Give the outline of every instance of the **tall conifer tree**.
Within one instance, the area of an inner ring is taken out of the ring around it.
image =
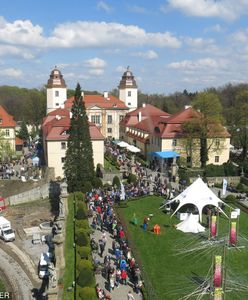
[[[88,118],[86,114],[85,106],[82,98],[80,86],[78,82],[75,92],[74,100],[71,111],[72,115],[71,120],[69,131],[68,145],[66,153],[65,163],[64,167],[65,173],[67,180],[68,188],[69,192],[82,191],[84,186],[87,182],[91,182],[94,176],[94,172],[93,153],[91,140],[90,136]]]

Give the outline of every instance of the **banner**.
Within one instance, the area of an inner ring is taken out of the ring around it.
[[[237,242],[237,223],[235,222],[231,222],[230,231],[230,233],[229,242],[231,246],[236,246]]]
[[[225,179],[223,179],[223,186],[222,195],[224,196],[226,194],[227,186],[227,180]]]
[[[223,292],[222,288],[215,288],[214,291],[214,300],[222,300],[222,296]]]
[[[220,288],[222,285],[222,257],[220,256],[215,256],[215,263],[214,272],[214,276],[213,280],[214,288]]]
[[[211,216],[211,224],[210,229],[211,237],[216,237],[217,233],[217,216]]]

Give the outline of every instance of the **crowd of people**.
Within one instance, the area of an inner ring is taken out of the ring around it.
[[[136,262],[131,249],[128,243],[124,229],[122,225],[115,215],[113,208],[114,203],[117,201],[116,194],[112,189],[105,191],[102,188],[91,192],[87,193],[86,197],[89,209],[92,215],[91,224],[93,230],[101,230],[101,237],[97,240],[93,237],[91,240],[91,246],[93,254],[93,259],[96,271],[100,269],[101,274],[106,280],[108,284],[108,290],[111,294],[111,291],[123,285],[127,285],[129,283],[133,288],[136,293],[139,293],[142,286],[142,281],[140,268]],[[111,295],[98,285],[97,284],[96,290],[99,299],[111,299]],[[106,249],[107,237],[106,232],[109,232],[112,238],[112,246],[111,253],[105,251]],[[130,291],[128,299],[132,299],[132,292]],[[98,253],[101,259],[98,259],[94,253]]]

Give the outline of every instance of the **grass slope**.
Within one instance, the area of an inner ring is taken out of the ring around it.
[[[175,229],[172,225],[179,222],[175,216],[171,218],[158,209],[162,201],[160,197],[151,196],[134,201],[128,202],[128,207],[118,209],[118,212],[128,228],[129,237],[136,252],[142,263],[142,269],[147,274],[152,285],[157,295],[157,298],[163,300],[175,300],[191,293],[203,282],[207,275],[211,276],[212,272],[211,267],[214,255],[223,255],[224,251],[223,243],[216,246],[205,246],[207,241],[208,233],[198,234],[183,233]],[[248,259],[247,261],[248,242],[242,238],[242,242],[247,247],[239,251],[235,249],[227,250],[226,255],[226,266],[227,281],[226,285],[229,290],[236,287],[237,291],[231,291],[226,294],[226,300],[244,299],[248,294],[248,289],[242,291],[238,284],[240,284],[248,286]],[[228,234],[229,222],[222,216],[219,223],[219,236],[228,239]],[[240,224],[241,233],[243,234],[248,231],[247,215],[241,213]],[[154,215],[150,222],[148,231],[144,232],[140,226],[143,222],[144,217],[150,214]],[[151,230],[157,222],[161,227],[161,235],[157,236],[153,234]],[[135,227],[131,222],[134,212],[139,222]],[[209,295],[207,295],[200,299],[209,299]],[[196,297],[192,296],[187,299],[196,299]],[[203,249],[195,250],[200,247]]]

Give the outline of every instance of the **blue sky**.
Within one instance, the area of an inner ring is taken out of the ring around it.
[[[202,90],[208,87],[218,87],[230,83],[247,82],[248,74],[248,23],[247,19],[248,5],[248,0],[136,0],[132,1],[116,0],[97,1],[91,0],[50,1],[46,0],[13,0],[1,2],[0,17],[0,85],[12,85],[31,88],[40,88],[47,82],[50,72],[56,64],[62,72],[68,87],[74,89],[78,81],[85,90],[109,91],[117,87],[123,72],[128,65],[132,70],[141,91],[151,93],[162,93],[167,94],[186,89],[193,92]]]

